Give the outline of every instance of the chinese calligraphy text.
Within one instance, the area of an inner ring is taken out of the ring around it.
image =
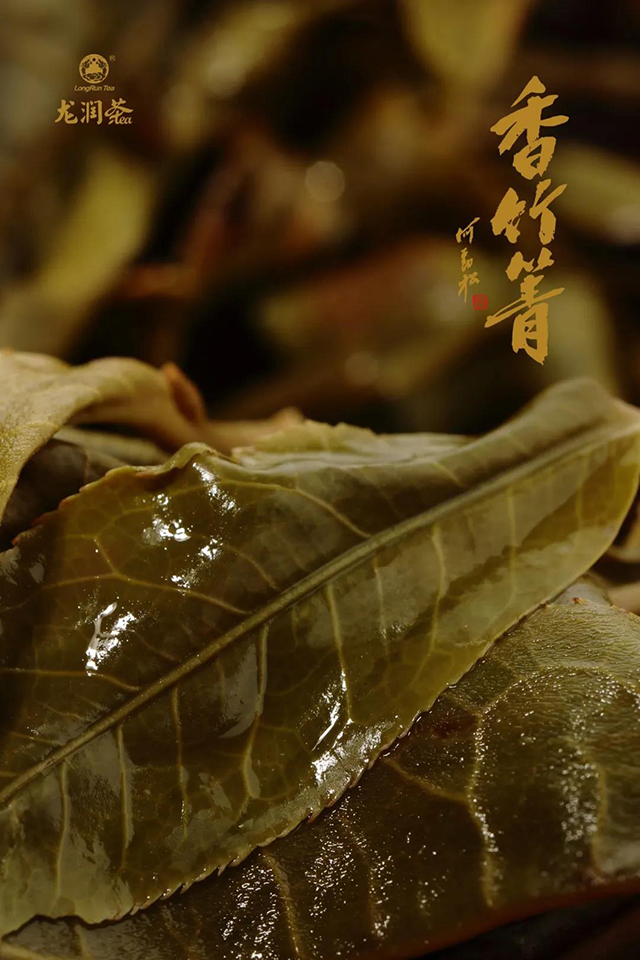
[[[468,297],[468,286],[480,283],[479,282],[477,271],[472,271],[473,259],[469,255],[469,248],[465,245],[461,251],[461,265],[462,277],[458,285],[458,296],[463,296],[466,304]],[[473,241],[474,231],[474,225],[478,222],[479,218],[477,217],[469,223],[467,227],[458,229],[456,236],[456,240],[458,244],[467,241],[470,247]]]
[[[505,272],[511,281],[519,280],[522,274],[526,274],[520,284],[520,297],[486,319],[486,328],[513,317],[512,346],[514,351],[523,350],[541,365],[548,355],[548,301],[562,293],[563,287],[544,292],[539,288],[545,276],[542,271],[555,263],[549,246],[555,237],[556,218],[549,206],[566,190],[567,183],[550,190],[552,179],[540,179],[536,186],[534,200],[528,211],[531,219],[539,221],[538,238],[542,247],[536,257],[526,260],[519,249],[514,253]],[[547,89],[535,75],[511,106],[520,108],[500,119],[490,130],[502,138],[498,148],[500,154],[519,146],[513,158],[513,166],[524,179],[531,180],[542,177],[551,162],[556,146],[556,137],[543,135],[543,129],[564,124],[569,118],[563,115],[543,116],[543,112],[556,101],[557,95],[542,96]],[[528,204],[513,188],[509,188],[500,202],[491,222],[494,235],[504,235],[511,244],[516,244],[520,235],[520,222]]]
[[[78,104],[73,100],[62,99],[55,122],[63,122],[67,124],[88,123],[102,124],[104,119],[107,124],[130,124],[132,120],[131,116],[133,109],[126,106],[126,101],[122,98],[111,100],[111,106],[103,110],[103,104],[101,100],[82,101]]]

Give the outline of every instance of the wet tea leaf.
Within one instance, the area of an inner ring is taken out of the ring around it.
[[[578,381],[553,388],[507,425],[477,440],[416,435],[384,438],[353,428],[309,424],[291,428],[228,460],[199,445],[186,446],[161,468],[115,470],[65,503],[0,558],[0,676],[2,681],[0,776],[0,928],[6,933],[35,915],[77,914],[90,922],[120,917],[244,857],[336,800],[450,685],[458,680],[505,630],[592,565],[613,540],[638,487],[640,423],[636,411],[608,398],[592,381]]]
[[[606,605],[590,585],[578,584],[559,601],[543,607],[505,637],[457,685],[444,692],[401,742],[374,765],[336,807],[233,868],[138,916],[98,928],[68,921],[32,923],[0,948],[4,960],[116,960],[125,955],[152,960],[230,960],[251,956],[257,945],[264,960],[414,957],[510,921],[567,903],[640,889],[640,619]],[[531,950],[517,950],[526,931],[522,928],[512,944],[505,929],[489,951],[472,956],[532,956]]]

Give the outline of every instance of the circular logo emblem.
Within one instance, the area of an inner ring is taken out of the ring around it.
[[[106,59],[102,56],[98,54],[84,56],[79,65],[79,73],[83,80],[91,84],[100,84],[105,80],[109,72],[109,65]]]

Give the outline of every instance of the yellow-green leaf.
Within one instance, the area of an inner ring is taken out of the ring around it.
[[[636,411],[608,398],[593,382],[577,381],[553,388],[507,425],[476,441],[428,436],[375,437],[367,431],[310,424],[289,429],[228,460],[198,445],[187,446],[161,468],[118,468],[71,499],[0,558],[0,662],[2,745],[0,756],[0,930],[10,931],[35,915],[77,914],[90,921],[121,917],[243,858],[338,799],[446,688],[460,679],[504,631],[591,566],[613,540],[638,487],[640,424]]]
[[[0,947],[2,960],[119,960],[123,956],[157,960],[235,960],[260,954],[265,960],[411,958],[507,922],[560,905],[640,889],[640,619],[605,605],[589,585],[579,584],[557,603],[543,607],[504,638],[454,687],[445,692],[391,752],[383,756],[335,808],[232,869],[140,915],[97,929],[66,921],[33,923]],[[507,936],[500,941],[503,951],[485,954],[494,958],[513,956]]]

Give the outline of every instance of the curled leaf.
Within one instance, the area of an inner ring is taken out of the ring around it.
[[[37,914],[76,914],[91,921],[120,917],[247,856],[334,801],[514,623],[591,566],[612,541],[636,492],[640,462],[640,425],[635,411],[609,398],[588,380],[552,388],[520,416],[479,440],[415,435],[384,438],[349,427],[295,426],[228,460],[200,446],[187,446],[160,468],[118,468],[68,501],[0,559],[0,670],[2,681],[0,776],[0,930],[7,932]]]
[[[78,492],[81,486],[100,478],[109,470],[122,465],[121,461],[110,455],[57,439],[53,439],[31,457],[23,469],[7,505],[0,523],[0,549],[7,549],[15,536],[29,528],[36,519],[46,512],[54,510],[63,499]]]
[[[131,358],[102,358],[78,367],[72,367],[57,358],[37,354],[0,351],[0,376],[3,386],[0,402],[0,519],[21,471],[31,456],[68,423],[111,423],[132,428],[171,452],[186,443],[200,441],[227,450],[239,442],[248,442],[301,418],[295,411],[284,411],[269,420],[257,423],[219,424],[207,420],[205,409],[196,387],[172,363],[162,372]]]
[[[171,449],[199,438],[194,425],[184,417],[174,402],[169,383],[162,373],[136,360],[125,358],[105,358],[74,368],[55,358],[42,355],[4,351],[0,355],[0,376],[4,385],[0,402],[0,427],[3,441],[0,450],[0,514],[1,516],[22,468],[31,456],[68,422],[110,422],[134,427]]]

